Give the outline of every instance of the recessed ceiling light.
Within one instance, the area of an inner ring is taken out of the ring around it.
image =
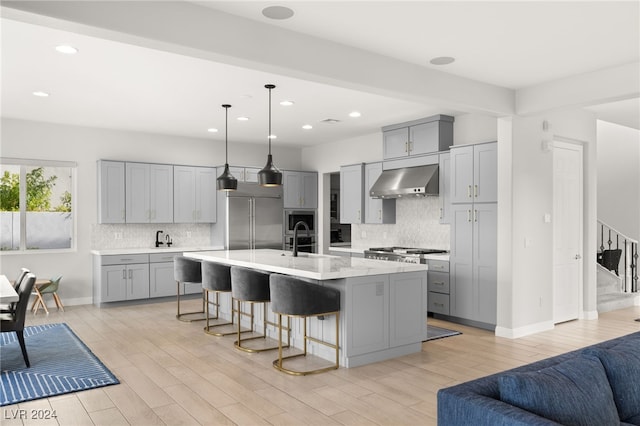
[[[321,123],[330,124],[336,124],[340,122],[340,120],[336,119],[329,118],[322,120]]]
[[[302,129],[309,130],[313,128],[313,126],[308,124],[306,124],[302,126]]]
[[[206,130],[209,132],[214,133],[218,132],[218,129],[214,128],[210,128]]]
[[[42,91],[34,91],[33,94],[34,96],[43,97],[48,97],[49,95],[50,94]]]
[[[262,12],[263,15],[268,18],[278,20],[282,20],[291,18],[294,14],[293,10],[287,7],[281,6],[271,6],[263,9]]]
[[[237,120],[240,121],[248,121],[249,119],[249,117],[241,116],[242,117],[237,117]]]
[[[354,112],[349,113],[349,116],[355,118],[360,117],[361,115],[361,113],[357,111],[352,111]]]
[[[280,102],[280,105],[283,106],[291,106],[295,103],[292,101],[288,100],[284,100]]]
[[[58,52],[66,54],[70,54],[70,55],[78,53],[78,49],[72,46],[68,45],[59,45],[55,48]]]
[[[430,60],[430,63],[434,65],[445,65],[453,63],[455,60],[455,58],[446,56],[442,56],[440,57],[436,57]]]

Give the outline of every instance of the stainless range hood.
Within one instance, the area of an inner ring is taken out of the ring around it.
[[[383,171],[378,179],[371,188],[370,195],[373,198],[393,198],[438,195],[439,191],[439,176],[438,165],[421,166],[397,169]]]

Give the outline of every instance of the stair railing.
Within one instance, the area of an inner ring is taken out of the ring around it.
[[[599,247],[598,258],[598,262],[602,264],[610,270],[615,270],[616,275],[620,275],[618,271],[621,266],[623,267],[622,280],[622,292],[639,292],[638,283],[638,241],[631,238],[625,235],[603,222],[598,220],[599,233],[598,238]],[[621,255],[617,265],[605,265],[606,261],[605,256],[605,250],[621,250]]]

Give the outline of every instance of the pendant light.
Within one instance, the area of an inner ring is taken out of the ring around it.
[[[267,162],[264,168],[258,172],[259,183],[261,186],[270,187],[282,185],[282,173],[273,163],[271,151],[271,141],[272,137],[271,130],[271,90],[275,88],[276,86],[272,84],[268,84],[264,86],[269,90],[269,123],[268,144],[269,148]]]
[[[222,107],[225,108],[225,164],[223,173],[217,178],[217,189],[223,191],[233,191],[237,189],[238,183],[237,179],[232,175],[229,169],[228,160],[228,109],[232,106],[228,104],[223,104]]]

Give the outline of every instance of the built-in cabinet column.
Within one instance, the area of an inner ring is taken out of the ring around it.
[[[318,176],[316,172],[283,171],[283,200],[284,208],[292,208],[317,209],[317,198]]]
[[[107,224],[125,223],[125,162],[99,160],[98,163],[98,189],[99,193],[98,198],[98,223]]]
[[[363,195],[364,189],[364,164],[356,164],[354,165],[342,166],[340,170],[340,223],[345,224],[356,224],[363,223],[364,217],[364,199]]]

